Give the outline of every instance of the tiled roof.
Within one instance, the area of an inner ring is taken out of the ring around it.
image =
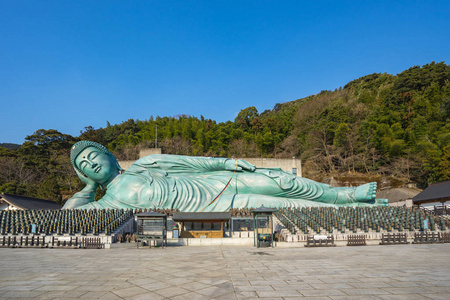
[[[140,213],[136,215],[138,218],[159,217],[165,217],[166,215],[162,213],[156,212],[150,211],[152,212],[146,212]]]
[[[26,210],[50,210],[61,209],[61,205],[60,205],[53,201],[36,198],[21,196],[12,194],[2,193],[0,195],[0,199],[19,209]]]
[[[429,186],[415,197],[413,197],[413,203],[416,204],[425,203],[446,201],[450,201],[450,179],[449,181],[445,181],[436,183]]]
[[[183,213],[174,213],[173,216],[173,220],[176,221],[183,221],[192,220],[201,221],[222,220],[227,220],[231,219],[231,213],[225,212],[185,212]]]

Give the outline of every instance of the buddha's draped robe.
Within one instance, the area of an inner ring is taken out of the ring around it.
[[[258,207],[263,204],[267,207],[331,206],[336,201],[337,191],[331,192],[332,188],[325,184],[320,183],[285,172],[280,169],[257,169],[253,171],[244,170],[240,171],[226,170],[225,163],[230,159],[165,155],[151,155],[138,160],[126,171],[108,184],[106,193],[101,200],[77,207],[81,209],[98,208],[161,208],[178,209],[182,211],[227,211],[231,208]],[[223,193],[213,204],[209,205],[222,191]]]

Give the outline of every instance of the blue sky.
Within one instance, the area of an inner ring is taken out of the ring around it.
[[[385,73],[396,74],[415,65],[444,61],[449,63],[450,49],[450,1],[192,1],[32,1],[0,0],[0,142],[23,143],[25,137],[40,129],[54,129],[77,137],[85,126],[105,127],[108,120],[112,125],[131,119],[147,120],[152,116],[172,116],[184,114],[214,119],[220,122],[234,119],[240,110],[253,105],[261,112],[279,103],[290,101],[342,86],[352,80],[371,73]]]

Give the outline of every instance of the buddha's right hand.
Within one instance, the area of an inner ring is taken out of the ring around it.
[[[83,188],[82,192],[89,193],[89,192],[93,192],[95,196],[96,191],[99,186],[100,185],[91,179],[81,174],[76,170],[76,172],[81,181],[86,184],[85,188]]]
[[[95,182],[91,179],[81,174],[76,170],[76,172],[81,181],[87,185],[81,191],[76,193],[64,204],[63,209],[72,209],[89,203],[94,201],[96,192],[99,185],[99,184]]]
[[[76,193],[69,199],[67,201],[63,207],[63,209],[70,209],[78,207],[89,203],[94,201],[97,188],[100,185],[87,178],[86,179],[88,180],[83,180],[81,176],[80,179],[86,184],[85,188],[81,191]]]

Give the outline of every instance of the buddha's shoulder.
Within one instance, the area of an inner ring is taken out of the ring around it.
[[[128,172],[126,172],[120,175],[116,179],[112,184],[108,186],[108,190],[114,189],[112,190],[125,189],[123,188],[130,189],[138,189],[144,185],[148,185],[152,182],[151,178],[150,178],[146,176],[139,176],[139,174]]]

